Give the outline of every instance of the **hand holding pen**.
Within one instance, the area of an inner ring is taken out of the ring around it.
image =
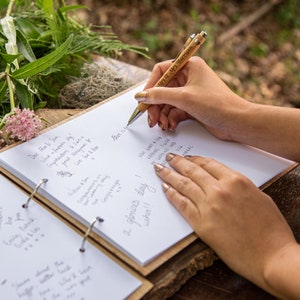
[[[203,30],[201,33],[194,35],[194,34],[190,36],[177,56],[172,64],[155,85],[156,87],[161,86],[167,86],[168,84],[180,70],[195,53],[198,50],[205,40],[207,35]],[[137,107],[134,111],[129,120],[127,125],[129,125],[137,119],[148,109],[149,105],[144,103],[139,103]]]

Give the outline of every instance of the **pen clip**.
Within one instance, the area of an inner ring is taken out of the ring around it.
[[[176,56],[173,60],[173,62],[175,61],[184,50],[192,41],[195,37],[197,35],[194,33],[190,35],[185,43]]]

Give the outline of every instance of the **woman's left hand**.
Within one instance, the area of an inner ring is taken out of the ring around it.
[[[197,235],[215,251],[223,261],[229,265],[233,270],[264,288],[268,290],[263,276],[267,263],[273,256],[278,254],[287,245],[296,243],[292,231],[272,199],[260,190],[247,178],[241,174],[212,159],[194,156],[190,157],[183,157],[168,153],[167,160],[171,168],[159,164],[155,165],[156,174],[163,180],[163,188],[168,199],[189,223]]]

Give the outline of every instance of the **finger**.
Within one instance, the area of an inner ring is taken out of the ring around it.
[[[156,173],[162,180],[163,181],[171,186],[176,190],[182,195],[192,200],[195,204],[196,205],[199,195],[204,195],[203,191],[199,185],[198,185],[189,178],[184,176],[172,169],[164,166],[160,164],[155,164],[154,166]]]
[[[164,130],[166,130],[175,131],[177,127],[180,122],[191,118],[187,113],[181,110],[171,106],[167,105],[151,105],[148,109],[148,123],[151,128],[155,126],[155,125],[159,123],[159,126]]]
[[[168,153],[166,157],[166,159],[171,167],[173,168],[182,175],[187,178],[189,178],[206,193],[211,187],[211,186],[216,184],[216,178],[213,176],[203,168],[197,164],[193,162],[193,161],[178,155],[176,155],[172,153]],[[176,183],[175,186],[171,184],[176,188]]]
[[[189,118],[189,115],[185,112],[181,110],[174,107],[169,111],[168,117],[169,123],[169,127],[168,129],[172,131],[176,131],[175,130],[180,122],[185,120]]]
[[[202,168],[218,180],[229,177],[233,172],[237,173],[222,163],[211,158],[207,158],[198,156],[187,156],[186,159],[196,164]]]
[[[170,111],[172,107],[169,105],[164,105],[160,111],[159,117],[158,124],[162,130],[167,130],[169,128],[169,124],[170,124],[168,116]]]
[[[151,105],[148,109],[148,123],[151,128],[155,126],[158,123],[160,112],[162,105]]]
[[[169,60],[162,62],[155,65],[147,82],[144,88],[145,89],[153,87],[156,83],[162,76],[166,71],[172,63],[172,60]]]
[[[199,224],[201,216],[201,211],[198,206],[195,205],[193,201],[190,201],[189,197],[184,196],[171,186],[169,184],[163,183],[162,186],[164,191],[167,198],[177,210],[186,220],[192,227],[195,231]]]

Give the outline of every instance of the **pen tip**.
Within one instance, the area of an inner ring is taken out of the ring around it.
[[[136,110],[135,108],[135,110],[131,116],[127,124],[128,127],[130,124],[131,124],[141,116],[143,112],[141,111],[137,108]]]

